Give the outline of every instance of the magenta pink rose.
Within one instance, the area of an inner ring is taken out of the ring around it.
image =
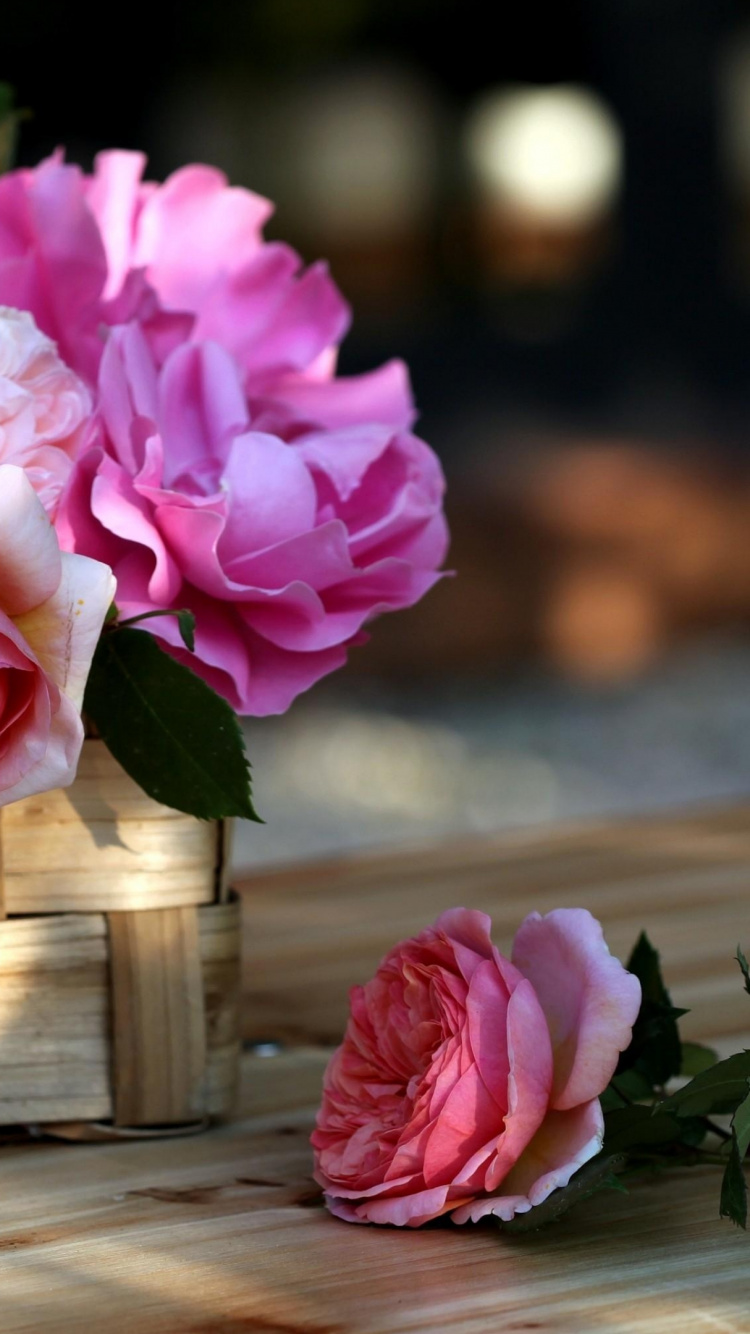
[[[83,739],[80,709],[91,660],[115,587],[110,568],[81,556],[60,553],[55,532],[23,469],[4,464],[0,468],[0,805],[73,782]]]
[[[284,243],[264,241],[262,228],[272,211],[272,204],[247,190],[229,187],[221,172],[206,166],[186,166],[161,185],[141,181],[145,160],[141,154],[115,151],[99,155],[92,177],[55,155],[35,168],[11,172],[0,178],[0,304],[30,311],[40,329],[56,341],[64,362],[94,386],[108,327],[137,319],[159,364],[178,341],[212,339],[230,351],[240,367],[256,420],[262,408],[267,418],[262,428],[285,434],[293,421],[333,428],[374,420],[408,428],[414,417],[406,372],[400,361],[365,376],[335,378],[336,349],[349,324],[349,310],[322,263],[304,270],[299,256]]]
[[[138,325],[111,330],[99,374],[97,428],[60,503],[57,525],[63,547],[110,563],[118,579],[118,605],[127,617],[156,609],[188,607],[196,617],[195,654],[186,653],[173,617],[150,621],[149,628],[243,714],[281,713],[298,694],[345,661],[348,647],[360,640],[364,624],[376,614],[412,605],[436,582],[447,539],[442,507],[443,476],[433,451],[410,432],[377,419],[325,429],[299,426],[285,438],[267,429],[248,406],[240,370],[227,351],[214,342],[183,343],[159,367]]]
[[[506,1221],[540,1203],[601,1149],[603,1126],[599,1095],[604,1091],[627,1044],[640,1006],[640,984],[607,950],[600,924],[584,909],[562,909],[528,916],[516,934],[510,963],[490,943],[490,918],[477,911],[457,909],[444,913],[432,927],[390,951],[370,983],[352,990],[350,1018],[344,1039],[325,1072],[323,1101],[312,1138],[318,1179],[332,1213],[345,1220],[415,1227],[448,1212],[458,1224],[493,1214]]]

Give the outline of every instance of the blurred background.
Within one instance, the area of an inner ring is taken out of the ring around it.
[[[298,701],[286,717],[248,723],[258,805],[268,824],[241,832],[239,859],[259,863],[359,846],[750,794],[750,2],[741,0],[571,0],[566,6],[496,8],[468,0],[188,0],[169,6],[134,0],[112,26],[101,58],[93,58],[91,25],[55,0],[28,0],[3,14],[3,70],[34,115],[23,126],[19,158],[31,164],[60,144],[85,167],[103,146],[142,147],[157,178],[189,160],[208,160],[279,205],[268,234],[288,239],[310,260],[325,255],[355,311],[339,367],[353,373],[400,354],[411,364],[423,436],[438,450],[448,477],[454,579],[444,581],[419,609],[375,623],[371,643],[353,653],[349,669]]]

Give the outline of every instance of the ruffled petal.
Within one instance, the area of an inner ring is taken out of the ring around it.
[[[36,656],[43,669],[79,710],[82,704],[84,691],[93,656],[107,611],[115,596],[116,582],[109,567],[83,556],[66,553],[62,556],[62,576],[58,587],[50,598],[33,610],[15,619],[17,627]]]
[[[599,1152],[603,1138],[603,1119],[598,1098],[589,1103],[566,1111],[551,1111],[503,1182],[503,1193],[481,1197],[458,1208],[452,1215],[453,1221],[459,1224],[478,1220],[488,1215],[494,1215],[507,1222],[519,1213],[525,1213],[545,1200],[555,1189],[566,1186],[576,1171]]]
[[[29,611],[49,599],[59,586],[61,575],[61,560],[57,537],[43,506],[24,471],[19,467],[8,464],[0,466],[0,608],[13,617]]]
[[[563,1111],[598,1096],[606,1087],[616,1067],[619,1053],[628,1046],[640,1005],[641,993],[640,984],[608,950],[600,923],[585,909],[557,909],[542,917],[537,912],[529,915],[516,933],[512,954],[513,962],[533,984],[545,1014],[552,1039],[555,1066],[552,1105]]]

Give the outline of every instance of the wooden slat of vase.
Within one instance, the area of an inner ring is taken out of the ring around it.
[[[205,1112],[206,1029],[196,909],[181,907],[143,912],[108,913],[112,991],[113,1072],[116,1124],[121,1126],[166,1125],[198,1120]]]
[[[5,908],[8,914],[106,911],[191,906],[212,902],[215,896],[220,830],[210,822],[199,821],[151,800],[123,771],[100,740],[86,740],[74,786],[32,797],[6,807],[2,813],[2,847]]]
[[[347,1226],[317,1208],[308,1141],[325,1055],[308,1049],[266,1060],[245,1059],[244,1120],[194,1139],[120,1145],[0,1147],[0,1271],[3,1287],[2,1334],[94,1334],[103,1329],[127,1329],[128,1334],[377,1334],[500,1334],[528,1330],[557,1334],[746,1334],[750,1326],[750,1277],[747,1236],[717,1219],[718,1171],[683,1170],[633,1184],[629,1196],[605,1192],[544,1233],[512,1241],[485,1227],[413,1231]]]
[[[102,914],[77,914],[64,917],[20,918],[0,923],[0,1125],[106,1119],[112,1118],[108,944],[105,920]],[[198,910],[199,938],[207,1025],[206,1108],[210,1114],[226,1114],[232,1105],[236,1078],[237,1027],[236,1007],[238,934],[236,904]]]
[[[611,949],[626,956],[646,919],[662,954],[676,1003],[694,1009],[685,1024],[693,1037],[743,1024],[743,1010],[737,998],[732,955],[739,940],[750,946],[750,807],[744,806],[647,820],[612,822],[447,843],[408,851],[344,857],[248,877],[237,882],[243,898],[246,969],[244,1019],[246,1037],[336,1041],[345,1023],[349,986],[367,979],[391,944],[423,928],[444,909],[463,904],[491,914],[497,945],[507,950],[517,925],[529,911],[568,905],[586,907],[603,919]]]

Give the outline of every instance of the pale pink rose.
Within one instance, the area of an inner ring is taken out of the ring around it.
[[[189,608],[196,616],[195,654],[183,648],[174,617],[151,620],[148,628],[227,699],[238,712],[259,715],[284,711],[296,695],[345,662],[348,646],[359,641],[364,624],[377,613],[412,606],[436,581],[447,543],[442,509],[443,480],[438,461],[427,445],[407,431],[377,420],[325,430],[301,428],[288,440],[259,427],[248,407],[239,368],[218,343],[186,343],[173,351],[160,369],[137,324],[111,331],[99,375],[99,441],[78,459],[56,520],[63,547],[110,563],[118,579],[118,605],[127,617],[159,608]]]
[[[106,612],[114,595],[115,584],[109,568],[85,557],[60,553],[55,532],[25,473],[14,465],[1,465],[0,470],[0,758],[0,805],[73,782],[83,739],[80,711],[85,683]]]
[[[72,461],[81,437],[82,429],[91,412],[91,398],[82,381],[62,362],[52,341],[39,331],[30,313],[0,306],[0,464],[11,463],[23,467],[48,512],[52,514],[72,467]]]
[[[337,427],[375,420],[406,429],[415,415],[405,367],[397,360],[368,375],[335,378],[336,348],[349,324],[349,310],[321,262],[304,270],[299,256],[284,243],[264,241],[261,228],[273,210],[269,202],[246,190],[229,187],[221,172],[206,166],[186,166],[161,185],[140,181],[146,160],[141,154],[113,151],[98,156],[92,177],[55,155],[33,169],[20,169],[0,177],[0,303],[30,311],[41,329],[56,341],[63,361],[94,386],[108,327],[137,319],[159,363],[184,338],[216,340],[237,358],[256,419],[262,407],[267,416],[263,429],[287,436],[297,421],[322,427]]]
[[[628,1045],[640,1002],[640,984],[607,950],[600,924],[584,909],[563,909],[527,916],[516,936],[510,963],[490,943],[490,918],[479,912],[459,908],[442,914],[434,926],[391,950],[368,985],[353,988],[347,1031],[325,1074],[323,1100],[313,1137],[317,1176],[332,1212],[347,1221],[415,1227],[448,1212],[458,1224],[493,1214],[506,1221],[544,1201],[602,1147],[603,1123],[599,1099],[616,1067],[619,1053]]]

